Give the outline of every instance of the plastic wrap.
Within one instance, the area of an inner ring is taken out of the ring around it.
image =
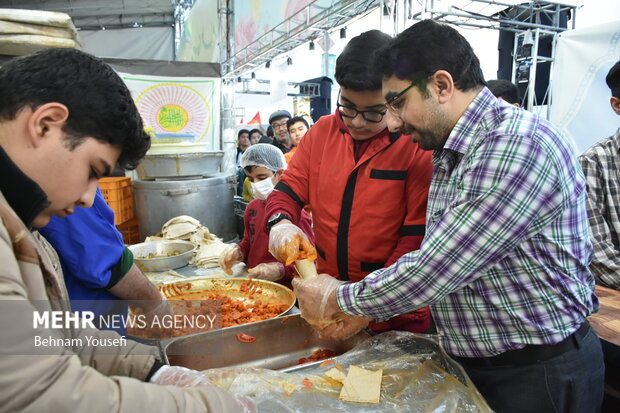
[[[363,342],[348,352],[331,360],[309,366],[303,366],[287,372],[255,368],[228,368],[207,370],[203,372],[211,382],[233,393],[251,397],[257,405],[259,412],[308,412],[331,411],[380,412],[422,412],[426,413],[453,412],[492,412],[461,367],[447,356],[435,341],[423,336],[410,333],[392,331],[381,334]],[[370,370],[383,369],[380,400],[378,404],[347,402],[338,400],[342,384],[325,376],[325,372],[335,367],[345,374],[351,364]]]

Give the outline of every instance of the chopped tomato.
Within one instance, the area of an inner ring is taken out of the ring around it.
[[[256,337],[243,333],[240,333],[236,335],[237,340],[243,343],[252,343],[256,341]]]
[[[306,387],[312,387],[313,385],[312,381],[308,378],[304,378],[302,382],[302,384]]]

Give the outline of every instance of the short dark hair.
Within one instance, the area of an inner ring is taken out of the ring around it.
[[[606,82],[611,90],[613,97],[620,98],[620,61],[619,61],[611,68],[606,77]]]
[[[493,94],[495,96],[499,98],[500,97],[507,102],[513,104],[520,103],[519,91],[516,85],[507,80],[499,79],[497,80],[491,80],[487,81],[487,86]]]
[[[287,130],[294,124],[302,121],[309,130],[310,127],[306,119],[300,116],[295,116],[287,121]]]
[[[251,130],[250,130],[249,134],[250,138],[254,133],[258,133],[262,136],[263,136],[263,132],[260,130],[256,128]]]
[[[270,137],[274,137],[274,133],[273,129],[271,125],[269,125],[266,132],[266,136]]]
[[[242,134],[247,133],[249,138],[250,132],[248,129],[242,129],[238,131],[238,138],[241,137]]]
[[[455,29],[447,25],[438,23],[432,20],[423,20],[406,29],[395,38],[385,47],[375,52],[373,60],[373,67],[385,77],[395,76],[400,79],[410,79],[422,92],[426,92],[426,82],[437,70],[445,70],[450,73],[458,90],[467,91],[486,85],[481,68],[480,63],[471,46],[463,36]]]
[[[340,86],[355,91],[369,91],[380,90],[382,87],[382,82],[381,73],[373,70],[371,66],[371,51],[384,47],[393,39],[390,36],[378,30],[372,30],[363,33],[351,39],[337,59],[336,61],[335,78]]]
[[[12,59],[0,69],[0,120],[12,120],[25,106],[34,109],[46,103],[57,102],[67,106],[69,113],[65,126],[67,146],[72,150],[91,137],[121,149],[118,165],[125,169],[134,169],[150,147],[150,137],[144,130],[143,122],[127,87],[115,71],[103,61],[87,53],[73,49],[45,49],[34,53]]]

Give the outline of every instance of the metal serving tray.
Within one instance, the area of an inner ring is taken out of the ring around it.
[[[232,366],[245,367],[258,367],[276,370],[293,370],[298,367],[299,358],[310,356],[314,350],[327,349],[334,351],[338,355],[345,353],[360,342],[369,338],[369,334],[363,331],[348,339],[341,341],[320,339],[318,333],[297,314],[258,322],[176,338],[168,342],[164,348],[165,360],[172,365],[179,365],[198,370]],[[253,343],[245,343],[238,340],[236,335],[242,333],[257,338]]]

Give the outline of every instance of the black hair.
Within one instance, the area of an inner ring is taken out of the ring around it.
[[[610,70],[607,75],[605,80],[607,84],[611,90],[613,97],[620,98],[620,61],[618,61]]]
[[[271,125],[269,125],[266,132],[266,136],[274,138],[272,137],[274,137],[274,133],[273,129]]]
[[[91,137],[121,149],[118,165],[125,169],[134,169],[150,147],[150,136],[144,131],[143,122],[128,89],[121,79],[108,64],[90,54],[74,49],[45,49],[29,55],[15,58],[6,63],[0,70],[0,120],[11,120],[26,106],[34,110],[45,103],[57,102],[67,106],[69,114],[65,126],[67,148],[72,150],[84,142],[86,138]]]
[[[247,129],[242,129],[238,131],[238,138],[242,136],[241,135],[245,133],[248,134],[248,139],[250,135],[250,131]]]
[[[335,71],[335,79],[341,87],[356,91],[369,91],[380,90],[382,87],[381,73],[373,70],[371,66],[371,52],[386,46],[392,39],[390,36],[378,30],[372,30],[363,33],[351,39],[337,59]]]
[[[517,86],[508,80],[499,79],[497,80],[491,80],[487,81],[487,86],[493,94],[495,96],[499,98],[500,97],[507,102],[513,104],[520,102],[519,92]]]
[[[306,119],[300,116],[295,116],[287,121],[287,130],[294,124],[299,122],[303,122],[308,130],[310,127]]]
[[[420,91],[426,92],[426,84],[429,78],[438,70],[444,70],[450,73],[457,88],[462,91],[467,91],[486,85],[479,61],[472,48],[465,38],[453,28],[447,25],[438,23],[432,20],[423,20],[413,25],[401,33],[385,47],[375,52],[373,58],[373,67],[385,77],[395,76],[400,79],[408,79],[413,81]]]
[[[250,138],[254,133],[258,133],[262,136],[263,136],[263,132],[260,130],[256,128],[251,130],[250,129],[249,134]]]

